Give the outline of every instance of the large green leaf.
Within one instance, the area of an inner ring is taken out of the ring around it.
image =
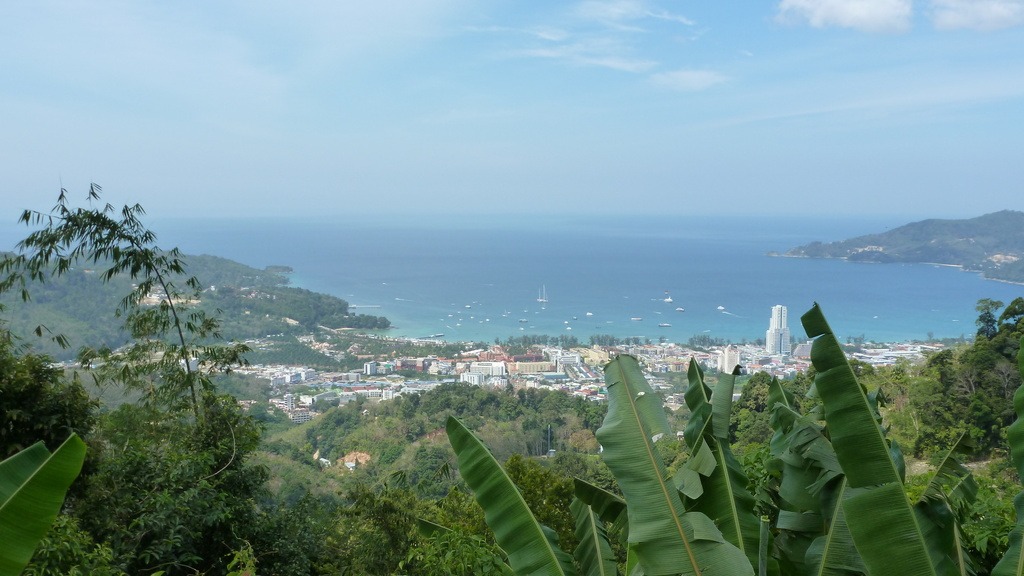
[[[799,414],[791,394],[783,388],[776,378],[769,385],[768,403],[771,411],[770,419],[774,432],[770,445],[773,460],[771,466],[780,476],[779,490],[780,508],[777,524],[778,534],[775,540],[781,566],[785,574],[841,575],[862,574],[865,570],[848,529],[839,503],[844,495],[846,485],[841,468],[823,427],[812,418]]]
[[[723,373],[719,375],[718,382],[711,397],[714,436],[724,442],[728,442],[730,430],[730,421],[735,383],[740,369],[738,365],[732,373]],[[695,365],[696,361],[691,358],[691,365]]]
[[[563,575],[576,574],[571,557],[557,546],[557,535],[537,521],[517,488],[483,443],[456,418],[449,417],[446,427],[449,440],[457,456],[460,474],[473,491],[475,498],[485,512],[485,520],[494,533],[496,542],[507,554],[509,563],[516,574],[545,575]]]
[[[570,508],[575,520],[575,534],[580,543],[574,551],[574,556],[580,564],[583,574],[587,576],[610,576],[619,574],[613,553],[609,544],[605,527],[603,522],[590,506],[576,497],[571,503]]]
[[[593,510],[602,521],[612,525],[612,529],[620,534],[624,546],[628,540],[628,515],[626,502],[617,495],[578,478],[574,478],[574,495]]]
[[[992,571],[992,576],[1024,576],[1024,490],[1014,498],[1014,504],[1017,520],[1016,524],[1009,536],[1008,550]],[[1013,403],[1016,414],[1016,421],[1007,428],[1007,437],[1010,450],[1010,458],[1016,469],[1020,478],[1024,478],[1024,384],[1016,390],[1013,399]],[[1018,365],[1022,380],[1024,380],[1024,337],[1022,337],[1018,354]]]
[[[934,472],[929,482],[917,503],[918,507],[938,503],[947,508],[959,524],[969,515],[970,508],[976,499],[979,488],[971,470],[966,467],[959,459],[959,455],[968,455],[976,448],[973,439],[965,432],[960,435],[957,441],[946,453]]]
[[[837,504],[844,499],[846,492],[846,482],[844,478],[839,482],[835,496],[838,503],[830,508],[833,514],[826,533],[816,538],[806,550],[806,565],[812,569],[806,573],[815,576],[847,576],[864,574],[866,570],[860,555],[854,544],[845,519],[842,506]]]
[[[85,445],[77,435],[73,434],[51,455],[41,442],[37,443],[0,463],[0,552],[0,576],[15,576],[20,574],[31,558],[36,546],[53,522],[63,503],[67,490],[79,473],[85,456]]]
[[[628,505],[630,550],[635,553],[645,573],[651,576],[674,574],[738,576],[753,573],[753,568],[741,550],[726,541],[716,526],[702,513],[685,511],[680,495],[668,477],[668,472],[654,445],[656,435],[668,433],[668,426],[661,400],[645,380],[636,359],[622,354],[605,367],[605,377],[610,407],[603,424],[596,434],[603,448],[603,457],[615,477]]]
[[[686,440],[691,447],[691,459],[683,466],[700,474],[690,475],[699,477],[702,488],[698,497],[691,496],[696,492],[684,484],[681,491],[689,497],[684,503],[688,510],[704,513],[718,526],[726,540],[740,548],[753,566],[758,565],[758,559],[761,529],[759,517],[754,514],[755,500],[746,487],[749,482],[739,463],[731,452],[728,442],[731,405],[736,374],[721,374],[717,385],[709,399],[706,393],[708,388],[703,381],[703,375],[695,361],[691,359],[688,375],[689,385],[685,399],[692,414],[700,414],[697,420],[703,419],[703,426],[687,427]]]
[[[842,349],[817,304],[800,318],[809,337],[816,338],[812,346],[811,360],[816,370],[815,388],[822,401],[825,418],[831,442],[849,485],[850,495],[842,501],[844,516],[858,550],[869,572],[875,576],[936,575],[932,557],[947,554],[948,550],[930,550],[921,525],[903,489],[902,474],[894,459],[876,416],[876,411],[864,388],[858,383]]]

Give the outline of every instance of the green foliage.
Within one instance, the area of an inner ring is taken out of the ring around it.
[[[97,406],[77,380],[66,380],[62,369],[52,365],[49,358],[34,354],[13,355],[9,343],[0,340],[0,415],[0,458],[5,458],[39,441],[43,442],[49,449],[55,449],[73,433],[85,436],[95,424],[95,410]]]
[[[704,383],[702,371],[692,363],[686,397],[690,416],[685,434],[689,453],[676,472],[676,486],[669,485],[665,460],[674,456],[658,438],[669,430],[664,412],[633,359],[622,355],[606,367],[610,409],[597,436],[623,499],[588,484],[576,482],[577,501],[570,504],[581,545],[576,558],[588,573],[606,573],[614,569],[608,526],[628,536],[627,573],[640,566],[645,573],[715,573],[716,560],[730,563],[723,573],[750,573],[756,565],[760,573],[805,574],[959,574],[988,569],[1004,547],[1008,510],[988,487],[977,483],[972,472],[956,457],[971,444],[971,436],[962,434],[940,458],[931,479],[914,489],[905,485],[904,461],[897,445],[887,438],[879,408],[883,397],[876,383],[870,391],[857,378],[857,373],[869,383],[890,375],[905,408],[904,394],[920,385],[903,365],[883,372],[849,363],[816,305],[801,319],[810,336],[816,337],[812,352],[814,383],[806,402],[813,410],[806,416],[801,413],[795,397],[775,380],[758,377],[746,395],[746,410],[761,417],[766,411],[773,431],[769,452],[752,450],[745,462],[752,475],[745,474],[729,449],[729,418],[734,375],[722,375],[714,392]],[[474,472],[476,485],[496,481],[488,471],[479,468]],[[476,494],[482,507],[497,506],[498,498],[486,492]],[[1010,559],[1021,543],[1018,528],[1009,538]],[[492,529],[510,530],[501,517],[487,516]],[[464,467],[467,447],[453,444]],[[932,367],[940,372],[947,367],[940,356]],[[552,501],[542,500],[531,506],[541,510]],[[485,454],[479,443],[471,452]],[[1011,426],[1011,446],[1018,444]],[[1024,373],[1024,352],[1018,369]],[[911,502],[908,490],[918,495]]]
[[[1015,526],[1008,538],[1008,548],[1006,554],[994,568],[992,574],[996,576],[1024,574],[1024,490],[1014,498],[1014,505],[1017,521]],[[1017,414],[1017,420],[1008,428],[1008,440],[1010,447],[1010,458],[1019,478],[1024,478],[1024,386],[1020,386],[1014,396],[1014,407]],[[1017,359],[1019,372],[1024,378],[1024,337],[1022,337]]]
[[[843,353],[819,308],[815,306],[800,319],[808,335],[816,339],[812,348],[811,358],[817,372],[814,389],[821,398],[832,444],[851,490],[841,503],[846,521],[863,560],[872,574],[935,574],[931,553],[922,528],[903,490],[903,475],[900,461],[891,453],[869,396],[857,381]]]
[[[28,563],[37,545],[54,521],[63,502],[67,490],[79,473],[85,456],[85,444],[76,435],[72,435],[51,454],[40,441],[0,462],[0,542],[4,543],[0,551],[0,576],[17,576]]]
[[[96,434],[106,447],[94,474],[89,479],[78,512],[83,527],[110,547],[128,574],[161,569],[169,574],[224,568],[225,556],[253,536],[251,532],[258,524],[259,514],[253,501],[266,479],[265,470],[247,464],[248,456],[259,444],[259,430],[252,421],[240,413],[233,399],[206,397],[203,421],[193,422],[186,417],[157,412],[153,408],[125,405],[109,416]]]
[[[120,576],[125,574],[115,566],[113,551],[107,546],[96,543],[88,533],[81,529],[74,517],[61,514],[39,544],[31,561],[22,574],[28,576]]]
[[[187,405],[198,417],[200,408],[199,392],[213,390],[208,375],[239,363],[247,348],[243,345],[211,345],[207,340],[220,338],[218,321],[192,303],[200,300],[203,286],[195,276],[185,277],[186,266],[178,249],[163,251],[155,245],[156,235],[144,226],[140,218],[145,212],[139,205],[125,206],[118,212],[109,203],[100,208],[75,208],[69,204],[65,190],[61,190],[56,204],[49,214],[25,210],[20,219],[25,225],[40,226],[18,244],[19,254],[0,260],[0,292],[17,287],[24,301],[30,300],[27,282],[45,283],[48,278],[63,276],[85,262],[105,269],[97,275],[105,282],[126,277],[132,281],[131,288],[118,304],[116,313],[123,318],[123,328],[133,339],[128,345],[116,351],[106,348],[80,350],[79,358],[83,366],[98,365],[96,378],[147,391],[147,400],[176,408]],[[92,184],[88,196],[89,203],[100,203],[100,187]],[[67,339],[59,334],[55,339],[64,346]],[[36,331],[40,335],[45,328],[40,326]]]
[[[398,566],[402,574],[413,576],[431,576],[443,574],[455,576],[499,575],[511,574],[510,568],[502,560],[500,549],[487,543],[481,538],[448,529],[435,536],[420,538],[410,548],[407,558]]]
[[[450,417],[446,429],[451,443],[459,460],[459,467],[462,477],[473,490],[478,502],[484,510],[488,525],[492,528],[497,542],[508,556],[508,561],[513,570],[522,574],[576,574],[571,558],[557,546],[557,535],[538,522],[516,486],[482,443],[457,419]]]
[[[359,486],[347,496],[351,504],[341,511],[337,546],[341,552],[338,562],[338,571],[344,574],[366,575],[389,574],[407,557],[408,550],[415,538],[417,500],[410,491],[386,488],[379,491],[374,491],[365,486]]]

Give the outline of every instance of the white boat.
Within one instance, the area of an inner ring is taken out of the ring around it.
[[[671,296],[668,291],[665,291],[665,298],[662,300],[667,303],[672,303],[673,301],[672,297]]]
[[[548,298],[546,294],[546,286],[542,286],[540,290],[538,295],[537,302],[542,303],[548,303]]]
[[[717,307],[717,310],[722,311],[726,310],[725,309],[725,307],[720,305],[720,306]]]
[[[665,328],[667,327],[671,327],[671,324],[667,323],[659,323],[658,326],[661,327]]]
[[[593,316],[593,313],[591,312],[586,312],[586,316]]]
[[[641,317],[631,317],[630,320],[633,321],[641,321],[644,319]]]
[[[684,308],[682,307],[677,307],[675,310],[678,312],[683,312],[684,310]]]

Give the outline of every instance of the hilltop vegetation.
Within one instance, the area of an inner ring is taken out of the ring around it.
[[[967,270],[982,272],[987,278],[1024,283],[1024,212],[1005,210],[969,219],[957,220],[930,219],[908,224],[883,233],[865,235],[841,241],[827,243],[815,242],[791,249],[783,255],[792,257],[837,258],[863,262],[881,262],[934,263],[961,266]]]
[[[198,297],[198,306],[209,313],[219,311],[222,336],[227,339],[241,340],[274,334],[297,335],[316,331],[320,328],[376,330],[389,328],[388,318],[363,314],[352,314],[346,301],[336,297],[289,286],[287,276],[279,272],[260,270],[220,257],[203,255],[185,257],[187,274],[202,279],[202,290]],[[72,358],[76,350],[83,345],[117,347],[131,340],[113,315],[125,294],[131,291],[133,283],[128,274],[118,274],[108,280],[100,278],[105,262],[79,262],[60,276],[49,276],[32,287],[30,301],[22,302],[18,293],[0,294],[0,303],[7,308],[5,320],[14,334],[31,334],[39,324],[67,337],[71,344],[70,349],[64,349],[44,338],[32,343],[37,350],[61,360]],[[156,291],[151,301],[154,306],[162,296]]]

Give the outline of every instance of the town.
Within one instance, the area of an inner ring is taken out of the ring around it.
[[[387,358],[356,354],[364,361],[362,369],[342,372],[319,371],[308,367],[277,365],[252,365],[239,368],[235,372],[271,382],[271,405],[281,410],[295,423],[307,422],[329,407],[353,401],[359,396],[371,401],[386,401],[401,395],[418,394],[446,383],[458,382],[495,388],[540,388],[558,391],[597,402],[606,401],[602,367],[619,353],[633,355],[639,360],[652,387],[664,393],[666,406],[675,409],[682,405],[682,394],[672,393],[671,374],[685,373],[692,358],[708,373],[732,372],[738,365],[745,374],[765,372],[781,379],[792,378],[810,367],[811,341],[792,345],[784,306],[774,306],[764,343],[716,345],[697,347],[667,342],[564,348],[556,346],[533,346],[526,354],[511,354],[500,344],[466,350],[453,357],[430,355]],[[918,361],[926,355],[944,349],[941,343],[916,343],[862,344],[847,352],[850,358],[874,366],[881,366]],[[333,357],[360,352],[356,345],[345,351],[335,351],[330,334],[321,339],[309,335],[299,338],[302,343],[322,354]],[[427,345],[439,342],[420,339],[400,339],[368,335],[367,338],[399,341],[404,344]],[[248,343],[259,347],[259,339]],[[249,406],[255,402],[241,401]]]

